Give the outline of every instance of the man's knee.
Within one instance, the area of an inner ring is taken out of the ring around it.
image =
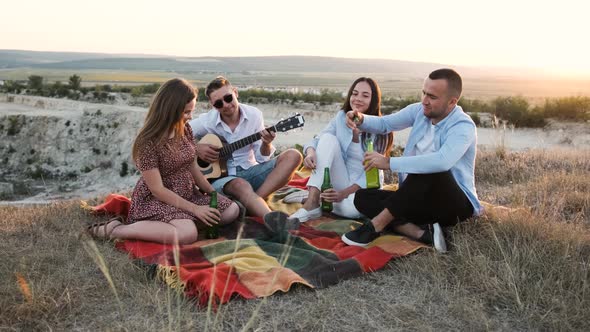
[[[245,195],[251,194],[254,191],[250,183],[244,179],[240,178],[235,178],[226,184],[223,191],[229,195],[237,197],[239,199]]]
[[[301,154],[298,150],[294,149],[288,149],[280,154],[277,161],[280,162],[285,162],[296,167],[300,165],[303,159],[302,155]]]

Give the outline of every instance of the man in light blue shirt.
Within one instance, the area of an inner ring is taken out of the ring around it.
[[[206,89],[206,95],[214,109],[189,122],[196,138],[201,138],[207,134],[214,134],[229,143],[245,142],[227,155],[227,176],[217,178],[209,177],[204,170],[209,171],[220,160],[220,149],[213,144],[207,143],[202,140],[197,144],[196,151],[201,169],[217,191],[234,197],[242,203],[251,215],[261,217],[271,211],[265,200],[268,195],[287,184],[287,183],[302,160],[301,154],[296,149],[289,149],[283,152],[276,158],[272,158],[276,148],[271,144],[277,134],[265,129],[262,112],[255,107],[239,103],[237,89],[231,85],[229,81],[223,77],[219,76],[209,83]],[[260,133],[260,140],[255,137],[256,133]]]
[[[347,125],[352,128],[358,128],[362,131],[381,134],[412,127],[403,156],[388,158],[374,152],[365,154],[365,168],[389,169],[399,173],[399,189],[395,192],[372,189],[358,190],[355,199],[355,205],[360,212],[373,219],[357,229],[343,235],[341,240],[350,245],[365,246],[378,237],[383,230],[388,229],[433,246],[439,251],[446,252],[446,244],[441,227],[450,226],[482,212],[482,207],[477,197],[474,180],[474,172],[476,153],[476,125],[457,103],[462,93],[462,79],[453,69],[440,69],[432,72],[424,81],[422,93],[422,101],[408,106],[396,113],[382,117],[367,116],[353,111],[347,113]]]

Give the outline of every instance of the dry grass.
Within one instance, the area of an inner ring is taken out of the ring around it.
[[[515,207],[526,206],[530,213],[509,214],[500,219],[491,214],[453,230],[453,250],[445,256],[426,251],[392,262],[387,269],[320,290],[297,287],[287,294],[277,294],[262,300],[234,300],[220,309],[217,315],[196,307],[194,303],[145,275],[145,271],[108,243],[96,243],[96,252],[91,244],[78,237],[83,224],[91,220],[74,201],[34,208],[0,207],[0,276],[4,282],[0,286],[0,329],[27,330],[242,330],[250,320],[249,330],[271,331],[276,330],[350,331],[379,330],[590,330],[590,189],[590,157],[588,152],[551,152],[507,153],[500,159],[494,151],[480,154],[477,173],[478,189],[483,200]]]

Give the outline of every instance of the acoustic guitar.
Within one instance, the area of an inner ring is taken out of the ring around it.
[[[223,138],[214,134],[207,134],[197,142],[200,144],[210,144],[219,149],[219,158],[216,162],[210,163],[197,158],[197,163],[199,168],[206,178],[210,181],[227,176],[227,161],[231,156],[233,152],[257,141],[261,139],[261,131],[231,143],[227,143]],[[280,132],[284,132],[304,126],[304,119],[302,115],[297,114],[287,119],[283,120],[272,126],[265,129],[269,131]]]

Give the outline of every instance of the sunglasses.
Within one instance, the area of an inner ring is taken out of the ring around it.
[[[216,108],[219,109],[223,107],[223,102],[226,101],[224,102],[228,104],[231,103],[233,100],[233,94],[229,93],[231,94],[227,94],[220,99],[216,100],[212,105]]]

